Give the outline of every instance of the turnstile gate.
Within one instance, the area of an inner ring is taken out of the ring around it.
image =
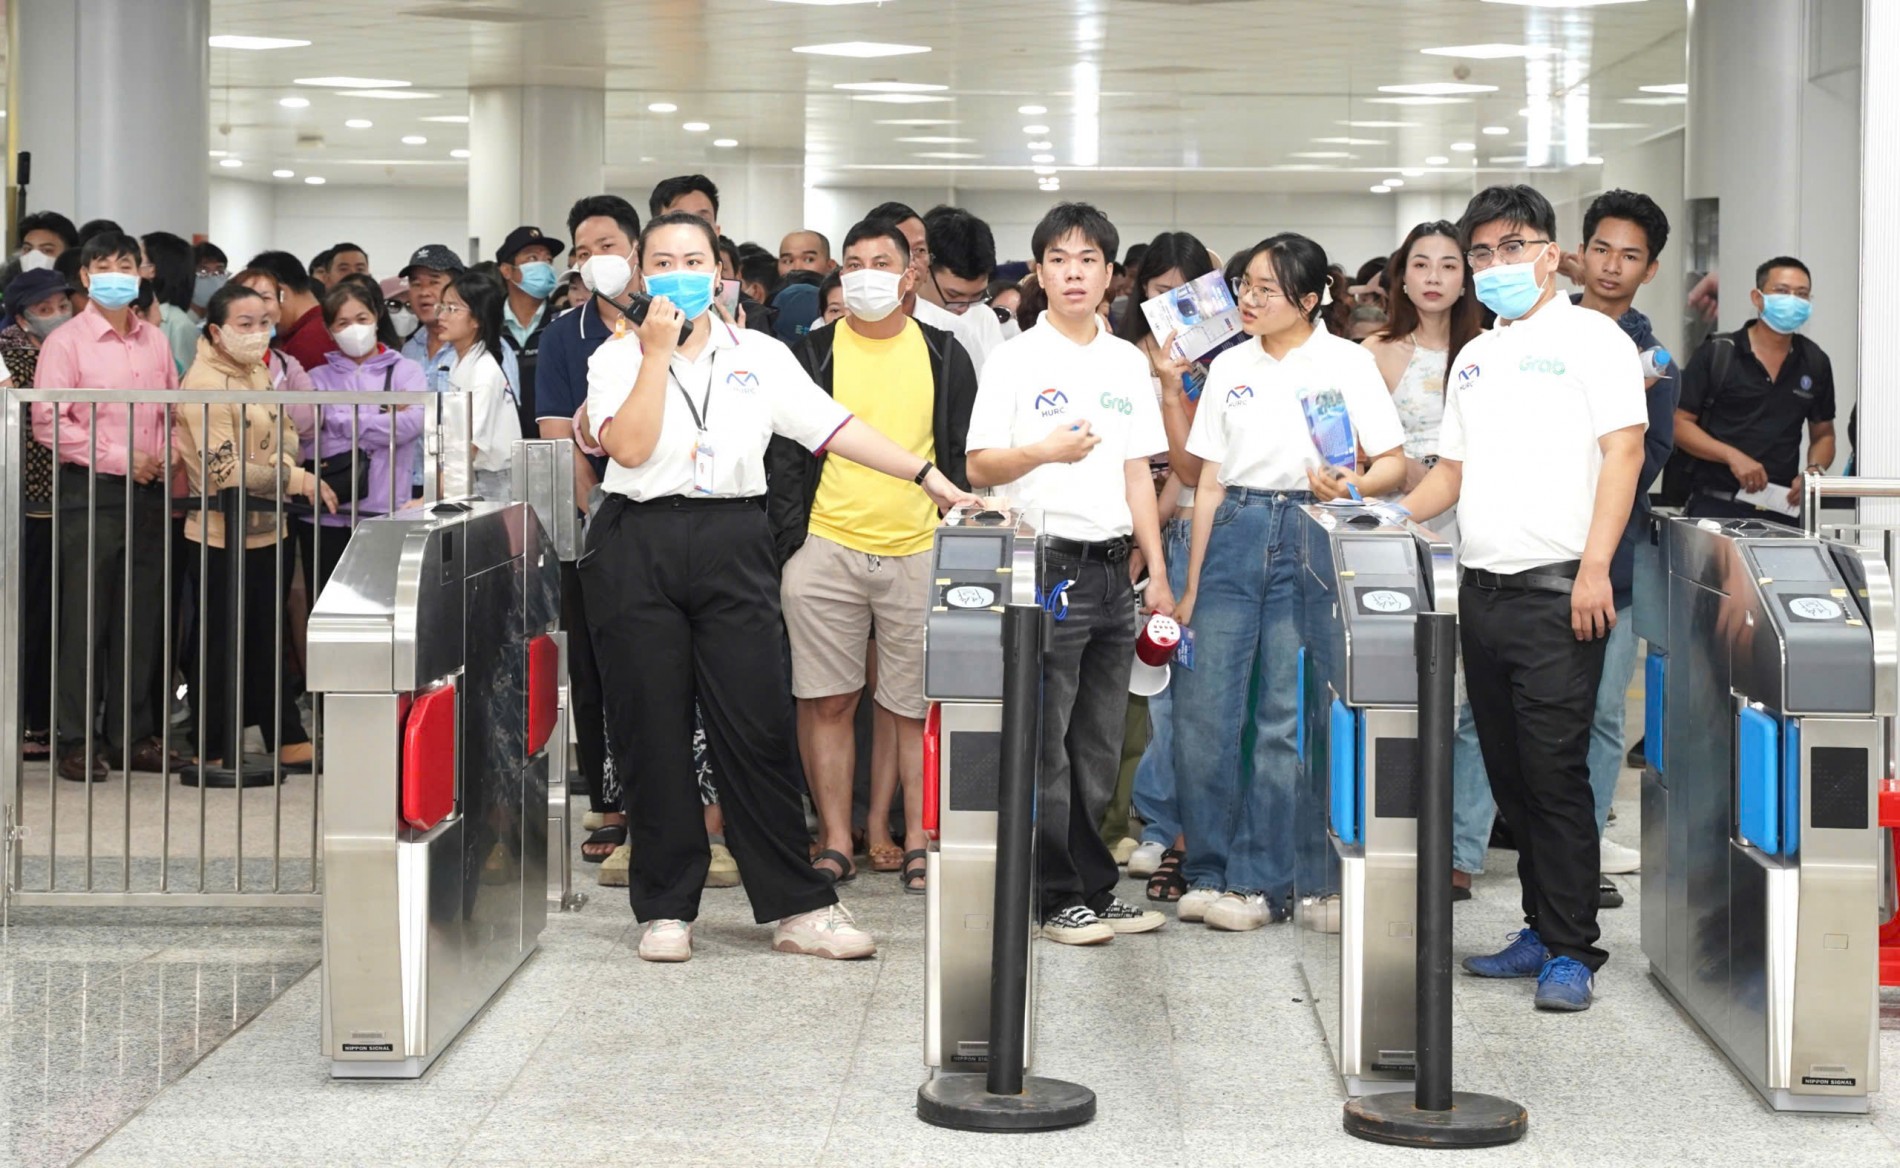
[[[1892,686],[1878,684],[1876,672],[1894,669],[1893,591],[1886,564],[1873,552],[1755,520],[1673,519],[1660,532],[1666,605],[1639,602],[1638,632],[1653,643],[1646,670],[1648,759],[1642,786],[1642,944],[1653,974],[1766,1100],[1777,1110],[1865,1112],[1878,1085],[1878,903],[1881,895],[1876,804],[1878,781],[1888,770],[1882,719],[1893,716]]]
[[[531,506],[453,501],[361,524],[313,609],[309,623],[308,686],[323,696],[326,735],[322,785],[324,897],[322,984],[323,1046],[336,1078],[413,1078],[423,1072],[535,948],[548,910],[548,745],[559,727],[559,561]]]
[[[923,818],[927,834],[925,1063],[931,1072],[986,1072],[989,1058],[991,968],[1003,697],[1003,605],[1036,603],[1037,532],[1041,515],[1012,510],[967,512],[953,510],[935,535],[926,625],[925,692],[931,703],[926,721],[923,768]],[[1034,968],[1031,962],[1024,1050],[1026,1067],[1033,1059]]]
[[[1301,970],[1348,1095],[1410,1088],[1416,1065],[1415,933],[1417,906],[1417,823],[1420,767],[1415,650],[1417,613],[1455,609],[1456,571],[1449,542],[1423,527],[1393,521],[1361,505],[1311,505],[1303,508],[1299,746],[1302,774],[1296,814],[1296,915]]]

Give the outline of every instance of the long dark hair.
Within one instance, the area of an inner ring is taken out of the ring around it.
[[[1402,288],[1412,249],[1420,239],[1436,236],[1450,239],[1459,251],[1464,290],[1450,310],[1449,321],[1450,332],[1446,374],[1448,384],[1451,361],[1465,345],[1483,331],[1482,312],[1474,290],[1472,272],[1463,258],[1463,247],[1457,227],[1448,220],[1421,222],[1409,232],[1402,245],[1391,255],[1385,274],[1388,320],[1385,328],[1375,335],[1382,341],[1391,342],[1409,337],[1419,326],[1420,316],[1416,306]]]
[[[170,232],[151,232],[142,237],[145,258],[153,264],[156,294],[160,303],[171,305],[183,311],[189,310],[195,283],[195,264],[191,243]]]
[[[1191,282],[1214,269],[1207,247],[1191,233],[1175,231],[1158,234],[1147,246],[1134,270],[1129,305],[1115,331],[1118,338],[1137,344],[1150,333],[1145,314],[1140,308],[1148,283],[1172,270],[1178,269],[1185,282]]]
[[[506,290],[499,276],[472,269],[458,274],[449,283],[466,304],[478,328],[479,338],[487,353],[499,364],[504,356],[503,308],[506,302]]]

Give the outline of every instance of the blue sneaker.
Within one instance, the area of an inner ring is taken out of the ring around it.
[[[1541,1010],[1580,1011],[1589,1009],[1592,1003],[1594,980],[1592,971],[1582,963],[1569,957],[1555,957],[1545,964],[1539,977],[1535,1000],[1535,1007]]]
[[[1505,949],[1495,954],[1466,957],[1462,963],[1463,968],[1474,975],[1491,978],[1526,978],[1540,976],[1551,956],[1535,930],[1527,928],[1510,935],[1512,943]]]

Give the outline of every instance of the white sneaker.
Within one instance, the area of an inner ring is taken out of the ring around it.
[[[621,844],[598,866],[597,877],[599,885],[603,887],[627,887],[629,883],[631,849],[629,844]]]
[[[691,935],[692,923],[671,919],[657,919],[649,923],[638,947],[638,956],[645,961],[660,963],[675,963],[688,961],[692,956]]]
[[[1641,856],[1639,851],[1616,843],[1605,836],[1600,839],[1600,872],[1609,875],[1623,875],[1637,872],[1640,868]]]
[[[1126,865],[1139,846],[1139,841],[1131,837],[1124,836],[1110,848],[1113,859],[1119,865]]]
[[[1132,878],[1145,879],[1153,875],[1162,861],[1165,848],[1161,843],[1144,842],[1137,847],[1130,856],[1126,866],[1127,874]]]
[[[705,883],[706,888],[725,888],[738,886],[740,882],[739,868],[729,849],[724,844],[714,843],[710,845],[711,858]]]
[[[1047,919],[1042,928],[1042,935],[1047,939],[1062,944],[1079,946],[1099,944],[1113,940],[1116,931],[1085,906],[1076,905],[1058,912]]]
[[[1341,898],[1336,895],[1305,898],[1300,902],[1299,919],[1302,926],[1310,931],[1326,934],[1336,934],[1340,932],[1341,922]]]
[[[1208,907],[1220,898],[1222,891],[1218,889],[1205,887],[1196,887],[1184,894],[1177,903],[1177,918],[1185,922],[1201,921],[1205,919]]]
[[[876,945],[871,936],[856,926],[849,912],[840,903],[785,918],[778,922],[773,937],[774,951],[846,960],[868,957],[876,953]]]
[[[1250,931],[1262,927],[1268,920],[1268,908],[1264,894],[1255,892],[1228,891],[1207,907],[1205,913],[1205,923],[1211,928],[1224,931]]]
[[[1106,907],[1095,914],[1100,921],[1108,926],[1115,934],[1133,934],[1150,932],[1162,928],[1166,921],[1165,915],[1159,911],[1144,909],[1115,897]]]

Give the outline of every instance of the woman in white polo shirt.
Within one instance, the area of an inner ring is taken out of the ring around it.
[[[650,221],[640,240],[641,272],[652,303],[644,323],[603,344],[589,362],[588,417],[610,460],[579,568],[612,737],[642,759],[625,788],[632,850],[630,897],[637,918],[648,925],[638,952],[649,961],[686,961],[709,857],[692,757],[694,698],[702,707],[731,847],[758,922],[776,921],[774,949],[833,958],[868,957],[876,947],[839,904],[831,881],[809,862],[793,746],[795,738],[782,656],[777,563],[762,503],[765,447],[775,433],[918,484],[943,508],[974,500],[926,462],[860,422],[814,385],[783,344],[765,333],[731,328],[710,312],[718,271],[718,239],[701,219],[676,212]]]
[[[1174,671],[1174,766],[1186,845],[1183,875],[1191,887],[1178,906],[1181,918],[1236,932],[1286,917],[1295,874],[1297,655],[1301,644],[1298,506],[1348,495],[1350,486],[1367,498],[1397,489],[1404,479],[1403,429],[1372,354],[1316,324],[1328,270],[1324,250],[1304,236],[1281,233],[1251,251],[1235,284],[1244,330],[1253,339],[1220,355],[1212,365],[1184,451],[1170,453],[1174,470],[1197,487],[1185,592],[1176,613],[1195,633],[1194,666]],[[1303,401],[1335,394],[1343,400],[1363,470],[1331,468],[1323,461],[1307,424]],[[1247,719],[1255,722],[1252,760],[1242,759],[1241,745]],[[1246,701],[1256,669],[1261,679],[1253,708]]]

